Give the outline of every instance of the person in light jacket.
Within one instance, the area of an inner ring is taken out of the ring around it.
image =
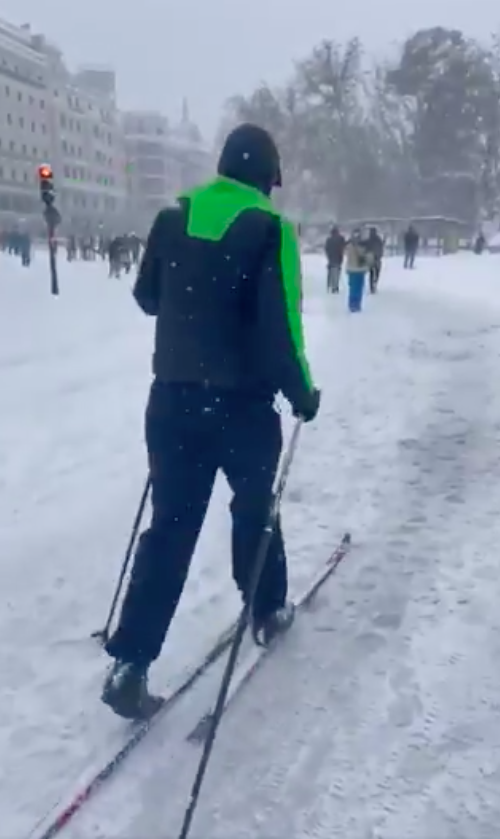
[[[366,243],[362,238],[360,229],[355,229],[351,237],[346,246],[346,269],[348,280],[348,307],[350,312],[355,313],[361,312],[365,285],[366,274],[370,269],[373,257],[368,248]]]

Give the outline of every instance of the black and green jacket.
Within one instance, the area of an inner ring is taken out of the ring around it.
[[[162,382],[201,383],[209,386],[246,391],[271,397],[281,391],[294,407],[300,407],[313,385],[305,353],[301,311],[301,276],[299,246],[294,227],[277,212],[269,198],[257,189],[227,177],[218,178],[180,197],[178,207],[165,209],[157,217],[150,234],[134,292],[136,300],[146,313],[157,317],[154,362],[154,374]]]

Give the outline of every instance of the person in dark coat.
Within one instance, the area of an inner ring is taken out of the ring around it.
[[[370,291],[373,295],[377,292],[382,266],[382,262],[384,251],[384,241],[378,232],[377,227],[371,227],[366,242],[366,247],[372,258],[369,271],[369,283]]]
[[[109,277],[120,279],[121,274],[121,270],[123,266],[123,256],[125,249],[123,236],[115,236],[110,240],[108,249],[109,269]]]
[[[486,239],[482,231],[481,231],[476,238],[474,245],[474,252],[476,255],[480,255],[484,252],[486,245]]]
[[[179,602],[219,468],[223,471],[234,495],[231,503],[233,576],[245,603],[257,550],[266,523],[282,446],[281,417],[274,407],[275,394],[283,393],[296,416],[311,422],[319,409],[319,393],[314,386],[305,353],[301,314],[301,280],[299,247],[295,228],[275,208],[269,197],[273,187],[281,185],[280,157],[272,137],[260,127],[245,123],[228,135],[218,163],[218,177],[179,197],[178,206],[161,210],[151,229],[133,293],[143,312],[156,318],[154,376],[146,412],[146,439],[152,488],[152,516],[149,528],[141,535],[117,629],[106,645],[107,653],[116,660],[106,678],[102,698],[117,714],[129,718],[148,718],[162,702],[148,692],[147,677],[150,664],[157,658]],[[294,607],[287,601],[287,562],[281,527],[278,520],[251,612],[254,634],[265,643],[292,623]]]
[[[327,291],[333,293],[339,293],[339,288],[340,278],[345,251],[346,241],[344,237],[337,226],[333,226],[325,243],[325,251],[327,259]]]
[[[404,269],[413,269],[420,241],[420,237],[414,226],[410,224],[404,235]]]

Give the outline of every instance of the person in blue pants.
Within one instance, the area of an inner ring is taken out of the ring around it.
[[[350,312],[354,313],[361,312],[364,293],[366,275],[370,267],[371,254],[362,238],[360,229],[355,229],[346,247],[346,269],[348,280],[348,307]]]

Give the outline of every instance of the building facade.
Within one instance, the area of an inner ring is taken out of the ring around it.
[[[97,222],[110,229],[122,225],[126,197],[125,151],[116,100],[114,72],[106,69],[90,68],[70,74],[60,52],[42,36],[33,34],[27,25],[19,28],[0,21],[0,204],[0,218],[14,222],[22,218],[35,221],[41,217],[37,170],[40,163],[49,163],[53,166],[58,205],[63,217],[63,227],[86,229]]]
[[[127,161],[127,184],[129,221],[133,228],[145,232],[157,212],[167,205],[172,204],[178,194],[206,177],[210,169],[211,156],[204,144],[198,128],[190,122],[185,108],[179,126],[171,126],[164,114],[147,111],[124,112],[122,121]]]
[[[7,220],[33,215],[40,212],[38,194],[37,165],[50,159],[52,147],[50,128],[50,102],[47,63],[45,57],[32,43],[32,36],[27,28],[17,28],[0,21],[0,218]]]
[[[129,226],[134,229],[143,230],[158,211],[167,203],[169,194],[168,181],[168,122],[165,116],[159,113],[147,111],[131,111],[123,113],[122,121],[126,158],[128,209]]]
[[[68,73],[61,59],[53,55],[49,57],[49,74],[51,101],[50,117],[51,121],[52,159],[60,207],[65,225],[73,231],[83,231],[100,226],[111,232],[121,228],[125,209],[126,191],[125,150],[116,100],[115,77],[111,70],[97,68],[79,71],[75,75]]]
[[[83,233],[100,228],[111,234],[125,229],[145,232],[160,209],[173,201],[178,193],[203,179],[210,172],[211,157],[196,125],[190,121],[186,102],[179,125],[171,126],[164,114],[140,111],[120,113],[117,105],[115,73],[108,68],[88,67],[71,74],[66,65],[61,51],[41,35],[32,33],[29,26],[16,27],[0,21],[0,223],[16,223],[25,218],[31,226],[43,229],[37,170],[42,163],[49,163],[54,171],[57,204],[62,216],[62,230]]]

